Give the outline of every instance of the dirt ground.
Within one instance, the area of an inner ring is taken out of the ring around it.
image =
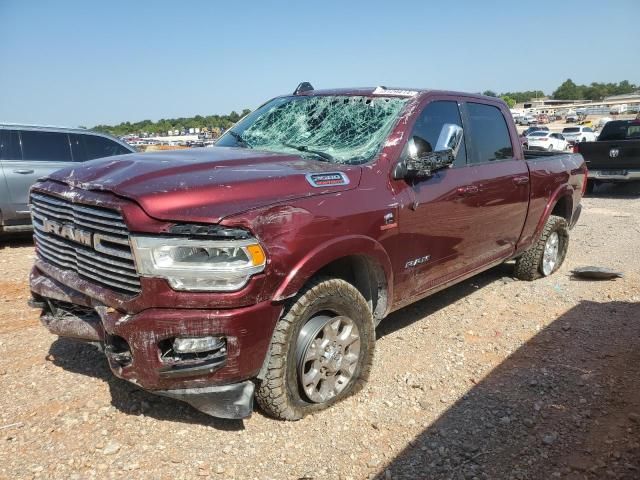
[[[34,253],[29,239],[14,239],[0,243],[0,478],[138,478],[359,479],[363,478],[486,479],[640,479],[640,233],[640,186],[603,187],[584,202],[583,217],[572,232],[568,258],[561,270],[551,277],[533,282],[514,281],[510,276],[512,267],[506,264],[395,313],[381,324],[371,381],[362,393],[326,411],[293,423],[274,421],[257,412],[245,422],[212,419],[177,401],[153,396],[111,375],[103,355],[89,346],[51,336],[26,304],[29,294],[26,278]],[[624,271],[624,278],[610,281],[581,281],[570,278],[570,269],[587,265],[607,266]]]

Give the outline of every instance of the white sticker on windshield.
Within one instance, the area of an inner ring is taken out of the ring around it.
[[[416,96],[419,92],[412,90],[390,89],[378,86],[372,93],[378,95],[385,95],[408,96]]]

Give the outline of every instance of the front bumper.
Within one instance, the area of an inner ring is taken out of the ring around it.
[[[152,308],[130,314],[104,304],[42,273],[38,268],[34,267],[31,274],[32,305],[44,307],[42,321],[53,334],[102,344],[111,369],[116,376],[158,394],[186,401],[206,413],[229,418],[250,415],[253,383],[249,381],[258,375],[267,353],[275,324],[283,307],[268,301],[245,307],[230,309],[182,309]],[[226,341],[225,349],[206,358],[188,358],[164,357],[162,346],[176,337],[209,336],[225,337]]]
[[[619,182],[636,181],[640,181],[640,170],[631,170],[621,169],[616,171],[606,170],[589,170],[588,177],[592,180],[597,180]]]

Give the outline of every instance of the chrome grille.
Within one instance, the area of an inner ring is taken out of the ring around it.
[[[140,292],[140,285],[129,242],[129,233],[121,215],[116,211],[84,204],[77,204],[65,199],[37,192],[32,194],[30,198],[37,254],[41,259],[62,269],[75,271],[80,277],[122,293],[132,294]],[[69,238],[69,234],[57,234],[51,231],[52,223],[56,225],[61,225],[80,230],[85,234],[89,233],[85,240],[90,246]]]

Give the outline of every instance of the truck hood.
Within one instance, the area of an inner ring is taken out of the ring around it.
[[[148,215],[159,220],[189,222],[216,223],[225,217],[255,208],[299,198],[352,189],[358,185],[362,169],[357,166],[338,165],[305,158],[300,156],[240,148],[214,147],[207,148],[131,154],[100,159],[54,172],[46,178],[87,190],[107,191],[134,201],[140,205]],[[316,186],[308,179],[308,175],[332,173],[341,173],[346,181],[329,182],[330,185]]]

